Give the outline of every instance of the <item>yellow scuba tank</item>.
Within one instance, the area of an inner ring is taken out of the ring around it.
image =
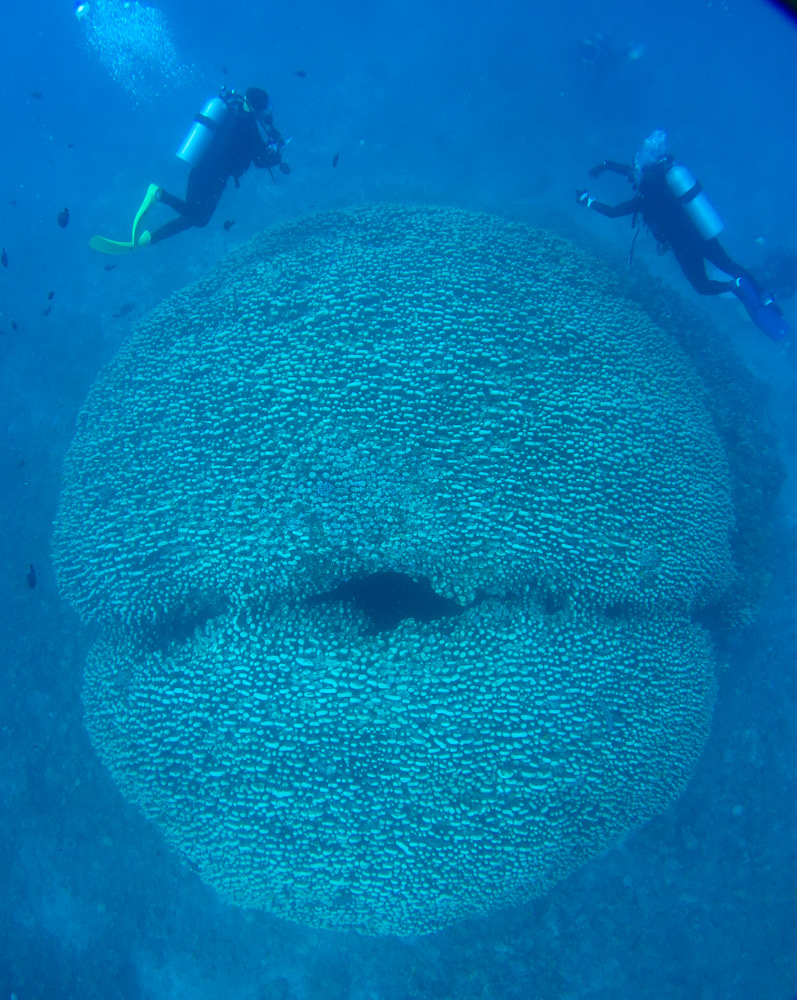
[[[724,225],[718,214],[705,194],[701,185],[695,179],[687,168],[674,163],[666,173],[667,183],[702,237],[706,239],[713,239],[724,229]]]
[[[229,103],[221,96],[216,96],[206,102],[202,109],[196,116],[189,131],[177,152],[179,158],[193,167],[197,165],[205,155],[218,131],[230,112]]]

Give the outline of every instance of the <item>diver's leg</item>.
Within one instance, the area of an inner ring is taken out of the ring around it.
[[[748,282],[765,307],[771,307],[778,315],[783,316],[783,311],[774,298],[771,292],[765,291],[751,273],[733,260],[727,253],[716,238],[707,241],[707,258],[718,267],[735,277],[734,287],[738,294],[739,279],[744,279]]]
[[[763,295],[763,290],[750,272],[731,258],[716,238],[706,241],[705,256],[710,262],[723,271],[735,278],[745,277],[760,297]]]
[[[187,218],[182,215],[177,218],[172,220],[150,234],[148,239],[146,239],[146,234],[142,234],[142,244],[159,242],[192,227],[193,223]]]
[[[208,224],[217,206],[221,196],[221,190],[215,197],[205,199],[197,208],[194,217],[194,225],[199,228],[202,228]]]
[[[181,216],[189,220],[191,225],[196,225],[197,209],[204,199],[206,192],[211,185],[207,173],[193,168],[190,172],[187,180],[186,193],[185,199],[181,199],[162,188],[159,192],[158,199]]]
[[[193,169],[189,175],[185,200],[180,199],[161,188],[158,199],[178,213],[178,218],[172,220],[150,234],[142,234],[140,242],[144,245],[161,241],[193,227],[202,228],[208,223],[222,195],[226,179],[207,175]]]
[[[719,281],[708,278],[705,267],[704,249],[703,245],[690,243],[681,245],[672,245],[673,252],[684,274],[694,289],[701,295],[716,295],[733,290],[734,285],[733,281]]]
[[[194,226],[201,229],[209,222],[218,204],[226,185],[226,179],[215,175],[200,174],[195,171],[189,177],[186,199],[189,210],[188,214]]]
[[[191,225],[200,225],[199,219],[205,216],[205,203],[210,199],[215,199],[208,215],[202,225],[206,224],[221,195],[224,188],[225,180],[195,168],[190,171],[187,181],[186,194],[185,199],[179,198],[163,188],[159,189],[158,200],[172,209],[181,216],[191,219]]]
[[[164,204],[171,208],[181,216],[186,216],[190,215],[190,207],[186,201],[175,196],[161,187],[159,195],[159,200]]]

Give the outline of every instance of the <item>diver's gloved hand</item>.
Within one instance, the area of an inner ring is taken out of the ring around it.
[[[591,206],[595,199],[591,196],[587,190],[576,189],[576,198],[578,202],[588,208]]]
[[[602,172],[606,169],[605,161],[601,163],[596,165],[589,169],[588,173],[592,177],[597,179],[601,176]]]
[[[282,153],[292,140],[292,137],[284,138],[280,136],[272,139],[267,145],[269,151],[277,153],[281,155]]]

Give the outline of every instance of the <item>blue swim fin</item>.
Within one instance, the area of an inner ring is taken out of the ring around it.
[[[734,292],[742,303],[751,319],[769,338],[775,341],[779,341],[785,338],[789,332],[788,324],[773,300],[763,301],[749,280],[741,276],[734,281]]]

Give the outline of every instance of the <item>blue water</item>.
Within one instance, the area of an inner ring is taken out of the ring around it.
[[[776,553],[770,586],[758,621],[727,640],[712,735],[691,786],[670,810],[528,906],[414,940],[368,939],[317,931],[225,905],[169,852],[156,828],[124,801],[96,757],[81,723],[82,661],[92,640],[57,593],[48,555],[63,456],[84,394],[142,314],[266,226],[322,209],[378,200],[439,202],[541,221],[594,245],[620,270],[630,241],[629,225],[583,212],[572,193],[590,183],[586,168],[605,157],[625,159],[652,128],[667,128],[672,147],[704,183],[727,226],[722,243],[742,263],[759,267],[770,247],[797,247],[794,95],[797,91],[797,26],[762,0],[660,3],[380,2],[209,4],[167,0],[153,13],[106,2],[104,31],[74,16],[71,0],[43,0],[4,9],[0,66],[3,134],[0,161],[0,241],[9,263],[0,273],[0,679],[0,997],[273,1000],[524,998],[528,1000],[728,1000],[744,997],[790,1000],[797,992],[797,623],[797,563],[791,554],[797,528],[797,362],[791,340],[774,345],[755,329],[733,299],[696,300],[670,256],[658,258],[651,238],[640,237],[635,253],[654,274],[706,312],[766,388],[768,417],[788,472],[773,530]],[[292,138],[289,176],[252,172],[226,194],[210,226],[149,250],[112,261],[87,248],[92,233],[123,238],[149,181],[179,188],[185,176],[174,154],[195,111],[222,83],[243,88],[254,82],[270,90],[277,127]],[[621,56],[600,75],[580,61],[578,39],[601,31]],[[599,181],[608,201],[627,196],[619,179]],[[797,328],[797,302],[783,299],[786,315]],[[34,590],[25,581],[32,562],[39,581]],[[641,46],[637,59],[621,58],[630,45]],[[71,214],[66,229],[56,219],[66,206]]]

